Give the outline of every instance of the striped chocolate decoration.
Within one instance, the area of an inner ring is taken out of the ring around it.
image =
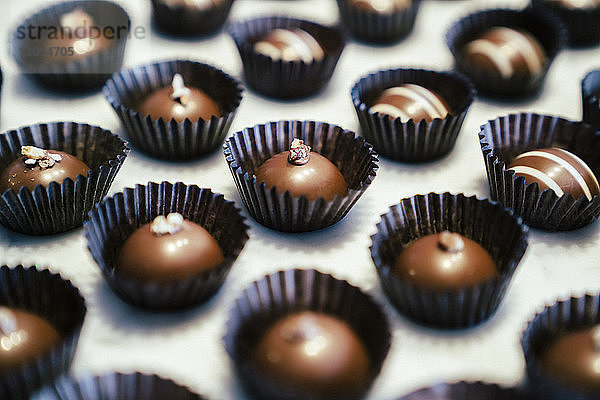
[[[508,169],[525,178],[525,183],[530,184],[534,182],[538,183],[540,190],[552,189],[559,197],[566,193],[570,194],[576,199],[583,195],[590,201],[594,195],[600,195],[600,187],[594,174],[584,161],[575,155],[563,149],[557,148],[548,148],[530,151],[520,155],[513,160]]]
[[[465,57],[474,67],[490,69],[500,74],[503,78],[508,79],[517,74],[523,74],[536,75],[542,72],[546,59],[545,51],[537,39],[527,32],[506,27],[492,27],[474,40],[465,45],[463,52]]]
[[[432,91],[419,85],[413,84],[404,84],[404,85],[393,87],[385,90],[376,101],[374,105],[370,107],[370,112],[386,114],[391,118],[399,118],[403,122],[411,120],[419,121],[423,119],[429,122],[436,118],[444,118],[450,111],[443,99]]]
[[[279,28],[270,32],[263,38],[254,44],[254,51],[270,57],[275,60],[290,61],[301,61],[309,63],[323,59],[324,55],[324,50],[315,38],[306,31],[299,28],[287,29]]]

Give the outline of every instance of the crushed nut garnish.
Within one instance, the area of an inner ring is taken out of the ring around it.
[[[58,154],[53,154],[44,149],[33,146],[21,146],[21,154],[26,157],[24,163],[29,166],[34,166],[36,165],[43,169],[52,168],[56,162],[60,162],[63,158]]]
[[[304,144],[304,141],[296,138],[292,142],[290,148],[288,158],[288,162],[294,165],[304,165],[309,162],[310,158],[310,154],[311,148],[310,146]]]
[[[171,99],[183,105],[186,105],[188,98],[191,94],[191,90],[185,86],[184,80],[181,74],[175,74],[173,78],[172,83],[173,92],[171,95]]]
[[[168,234],[175,234],[183,229],[184,218],[181,214],[177,213],[169,213],[166,217],[161,215],[156,217],[151,224],[150,228],[152,233],[156,236],[160,236]]]
[[[459,234],[448,231],[444,231],[439,234],[438,240],[438,246],[443,250],[452,253],[457,253],[461,252],[464,248],[465,244],[463,240]]]

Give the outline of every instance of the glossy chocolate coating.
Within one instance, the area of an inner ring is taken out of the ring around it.
[[[50,352],[53,347],[59,343],[61,337],[55,328],[45,320],[27,311],[0,307],[0,373],[4,373],[33,360],[42,355]]]
[[[533,35],[525,31],[506,27],[493,27],[482,33],[464,46],[463,53],[465,59],[473,68],[485,70],[499,75],[505,79],[520,75],[536,76],[542,72],[547,62],[547,57],[543,47]]]
[[[224,257],[222,251],[217,241],[201,226],[185,219],[181,230],[173,234],[155,235],[151,230],[151,223],[146,224],[137,229],[124,243],[119,253],[117,271],[121,275],[131,279],[147,282],[153,281],[166,283],[182,279],[208,271],[218,267],[224,263]]]
[[[210,120],[212,116],[220,117],[221,115],[219,108],[215,101],[202,91],[198,89],[190,87],[191,92],[184,102],[179,102],[171,98],[173,91],[172,85],[157,90],[146,97],[136,108],[144,116],[149,115],[154,119],[163,118],[166,122],[174,119],[179,122],[183,122],[186,118],[193,122],[202,119],[206,121]]]
[[[56,182],[60,185],[65,179],[70,178],[74,181],[78,175],[88,176],[87,175],[90,168],[76,157],[64,152],[55,150],[48,150],[52,154],[59,154],[62,158],[61,162],[56,162],[51,168],[42,168],[36,164],[31,166],[25,164],[26,157],[21,157],[10,164],[0,175],[0,194],[4,193],[7,189],[12,189],[17,193],[23,186],[33,191],[36,185],[40,184],[47,188],[51,182]]]
[[[282,386],[290,387],[305,392],[322,396],[333,396],[337,398],[346,393],[355,393],[364,389],[368,384],[370,376],[369,366],[370,366],[369,356],[364,346],[348,324],[333,316],[311,311],[305,311],[286,316],[267,329],[253,352],[252,360],[256,368]]]
[[[265,182],[268,189],[275,187],[281,193],[289,190],[293,197],[304,195],[310,200],[315,200],[322,196],[327,201],[332,201],[335,195],[346,196],[348,192],[346,181],[339,170],[331,161],[317,153],[311,152],[309,162],[303,165],[294,165],[288,162],[289,150],[273,156],[259,167],[255,174],[258,183]]]
[[[560,148],[547,148],[532,151],[521,154],[512,161],[508,168],[515,171],[516,175],[524,177],[526,184],[537,183],[541,191],[551,188],[559,197],[568,192],[576,199],[583,195],[590,201],[594,195],[600,195],[600,187],[596,178],[585,162],[572,153]]]
[[[324,50],[317,40],[309,33],[302,29],[297,28],[291,29],[275,29],[271,31],[262,38],[255,42],[254,47],[255,51],[270,57],[274,60],[293,61],[301,61],[309,63],[323,59],[324,55]]]
[[[436,118],[443,119],[450,111],[449,107],[441,97],[431,90],[419,85],[413,84],[405,84],[384,90],[370,109],[371,113],[379,112],[387,115],[391,118],[400,118],[402,122],[406,122],[411,119],[415,121],[425,120],[429,122]]]
[[[80,59],[107,49],[115,39],[110,39],[96,30],[92,32],[91,27],[102,29],[103,27],[98,26],[91,16],[81,9],[76,9],[71,12],[64,14],[61,18],[60,23],[64,31],[54,37],[49,37],[46,43],[45,49],[46,61],[51,62],[67,62],[73,60]]]
[[[412,0],[348,0],[352,6],[369,12],[385,14],[390,14],[396,11],[405,9],[411,6]]]
[[[451,290],[474,285],[499,276],[498,268],[487,251],[477,243],[461,235],[445,231],[441,233],[424,236],[407,245],[397,257],[394,264],[393,273],[402,280],[408,280],[421,287],[436,290]]]
[[[583,389],[600,393],[600,348],[596,346],[594,338],[594,327],[566,333],[552,344],[540,357],[541,366],[546,372],[557,380],[575,388]]]

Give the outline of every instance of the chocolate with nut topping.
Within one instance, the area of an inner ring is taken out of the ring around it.
[[[202,119],[208,121],[212,116],[221,117],[219,106],[213,99],[200,89],[186,86],[182,75],[176,73],[173,78],[171,86],[163,87],[153,92],[143,99],[141,103],[137,106],[137,110],[143,115],[149,115],[152,119],[157,119],[161,118],[166,121],[174,119],[178,122],[182,122],[187,119],[194,122]]]
[[[297,197],[304,195],[310,200],[315,200],[321,197],[330,202],[335,195],[344,196],[348,193],[347,183],[338,168],[324,156],[311,151],[310,147],[304,144],[302,140],[294,139],[289,151],[285,151],[275,155],[263,163],[255,173],[258,184],[264,182],[268,188],[276,188],[281,193],[289,191],[292,196]]]
[[[153,281],[166,283],[185,278],[215,269],[224,263],[224,255],[218,243],[205,228],[195,223],[184,219],[182,215],[177,213],[172,213],[167,216],[158,216],[153,221],[138,228],[124,243],[119,253],[117,264],[117,273],[132,279],[147,282]]]
[[[481,282],[497,277],[499,273],[496,265],[487,251],[476,242],[459,234],[447,231],[436,234],[428,235],[408,244],[397,257],[394,265],[393,272],[399,279],[411,281],[415,284],[425,288],[440,290],[455,289],[468,286],[472,286]]]
[[[47,150],[32,146],[22,146],[21,151],[22,156],[10,164],[0,175],[0,194],[9,189],[14,189],[17,193],[23,186],[33,191],[38,184],[48,187],[51,182],[56,182],[60,185],[65,179],[69,178],[75,181],[78,175],[87,176],[88,172],[90,168],[84,163],[72,155],[61,151],[53,150]]]

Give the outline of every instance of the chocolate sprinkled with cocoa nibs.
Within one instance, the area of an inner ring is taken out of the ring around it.
[[[303,140],[298,139],[294,139],[291,144],[288,157],[288,163],[295,165],[304,165],[308,163],[310,159],[310,155],[311,147],[307,145],[305,145]]]

